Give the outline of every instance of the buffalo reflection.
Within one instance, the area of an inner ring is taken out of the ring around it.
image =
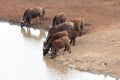
[[[24,37],[29,38],[36,39],[37,40],[41,40],[44,36],[45,38],[45,31],[44,30],[40,30],[36,29],[36,30],[32,28],[21,28],[21,33],[22,33]]]

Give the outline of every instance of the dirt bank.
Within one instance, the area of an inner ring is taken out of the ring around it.
[[[71,67],[74,67],[80,70],[84,70],[93,72],[111,74],[109,75],[120,77],[120,73],[119,69],[120,65],[120,53],[119,48],[120,50],[120,44],[119,40],[120,40],[119,36],[120,28],[119,21],[120,23],[120,0],[9,0],[11,1],[5,0],[1,0],[0,3],[0,20],[11,21],[9,22],[17,23],[19,24],[22,19],[22,16],[24,12],[27,8],[39,6],[48,8],[47,9],[46,18],[42,23],[40,26],[39,21],[39,19],[34,19],[32,22],[36,25],[33,25],[33,27],[38,28],[49,29],[49,27],[47,26],[51,25],[53,16],[58,13],[62,12],[66,13],[67,17],[68,20],[72,18],[78,17],[82,17],[87,25],[85,25],[84,29],[86,34],[84,36],[77,38],[77,42],[76,46],[72,47],[72,52],[69,56],[68,54],[58,56],[56,59],[60,61],[65,65],[67,65]]]
[[[93,34],[86,35],[82,37],[77,38],[76,45],[77,46],[72,46],[71,49],[72,47],[72,52],[71,54],[67,53],[63,55],[63,51],[60,51],[59,57],[58,55],[56,59],[56,60],[62,62],[62,64],[70,67],[75,68],[79,70],[85,71],[89,71],[95,73],[101,73],[108,74],[115,77],[120,77],[120,70],[119,72],[120,64],[120,50],[119,52],[120,48],[120,39],[119,35],[120,33],[120,29],[112,29],[114,30],[100,31]]]

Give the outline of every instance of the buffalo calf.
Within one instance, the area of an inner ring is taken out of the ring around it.
[[[64,51],[67,51],[65,50],[69,51],[70,54],[71,52],[69,41],[69,38],[66,36],[63,37],[54,41],[52,44],[51,58],[55,58],[57,54],[60,49],[65,48]]]

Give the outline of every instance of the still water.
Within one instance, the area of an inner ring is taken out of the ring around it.
[[[10,25],[10,24],[6,22],[7,23],[0,22],[0,80],[116,80],[116,79],[109,76],[108,76],[93,74],[86,72],[82,72],[72,69],[64,67],[61,65],[56,63],[48,57],[43,57],[42,50],[43,41],[45,40],[45,36],[47,35],[47,32],[43,30],[36,30],[31,28],[29,29],[26,28],[22,29],[18,26],[14,25]]]

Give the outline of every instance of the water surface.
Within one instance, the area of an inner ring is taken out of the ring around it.
[[[0,80],[116,80],[116,79],[109,76],[100,75],[88,73],[89,72],[82,72],[72,69],[70,69],[54,62],[53,60],[46,56],[47,57],[43,57],[42,50],[43,41],[45,40],[45,36],[47,35],[47,32],[43,30],[36,30],[32,28],[29,29],[25,28],[22,29],[18,26],[14,25],[10,25],[10,24],[6,22],[7,23],[0,22],[0,60]]]

